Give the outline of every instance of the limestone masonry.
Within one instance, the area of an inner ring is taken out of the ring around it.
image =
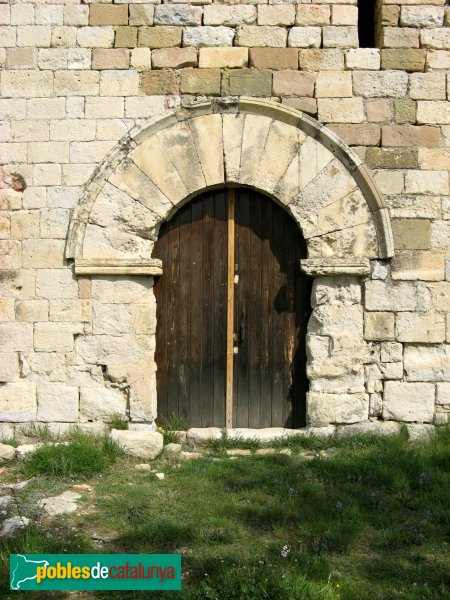
[[[402,423],[447,424],[450,407],[450,8],[444,0],[379,0],[374,21],[376,48],[359,47],[357,0],[268,0],[117,1],[39,0],[31,2],[0,0],[0,438],[9,438],[21,424],[32,421],[47,423],[53,431],[64,431],[74,423],[99,431],[112,414],[121,414],[137,429],[152,425],[157,411],[155,349],[156,307],[152,282],[165,266],[150,257],[160,226],[183,202],[211,186],[246,185],[276,198],[300,225],[309,250],[301,268],[314,279],[307,339],[309,390],[307,400],[307,425],[329,431],[342,424],[360,430],[396,431]]]

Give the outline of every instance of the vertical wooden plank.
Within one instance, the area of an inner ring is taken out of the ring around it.
[[[191,245],[192,241],[191,230],[192,214],[190,202],[179,210],[179,268],[177,285],[179,290],[177,312],[177,322],[176,327],[178,351],[177,371],[178,387],[178,416],[184,423],[189,419],[190,379],[190,367],[191,363],[190,348],[190,342],[191,300],[190,296],[191,288],[190,282],[194,275],[191,271]]]
[[[273,257],[271,248],[273,228],[273,203],[264,198],[261,204],[262,255],[261,266],[261,298],[262,314],[261,318],[262,322],[261,333],[261,387],[260,426],[262,428],[271,426],[272,375],[272,324],[273,320],[272,315],[274,308],[274,301],[272,295],[273,263]]]
[[[226,422],[226,363],[227,341],[227,303],[228,299],[227,288],[228,266],[228,246],[227,231],[228,227],[227,210],[227,195],[225,190],[221,190],[214,193],[214,217],[215,221],[214,232],[213,286],[214,321],[213,326],[214,369],[213,382],[213,426],[223,427]]]
[[[234,344],[233,340],[234,328],[234,318],[235,298],[234,289],[235,285],[234,281],[235,271],[235,194],[233,188],[228,188],[227,193],[227,206],[228,210],[227,217],[227,222],[228,226],[227,231],[228,236],[227,243],[228,247],[227,258],[227,316],[226,355],[226,428],[233,428],[233,388]]]
[[[203,196],[203,203],[202,262],[202,322],[201,326],[202,336],[202,380],[201,395],[198,399],[201,405],[201,427],[210,427],[213,422],[213,404],[214,388],[213,384],[214,370],[214,307],[213,282],[215,222],[214,217],[214,199],[212,195]]]
[[[179,415],[178,396],[179,392],[178,369],[178,327],[179,277],[179,213],[177,213],[174,219],[169,223],[168,234],[168,258],[166,270],[167,280],[167,357],[167,379],[168,417],[172,414]]]
[[[190,387],[189,410],[189,427],[201,427],[201,409],[200,398],[202,394],[202,367],[203,345],[203,310],[202,299],[203,291],[202,278],[203,266],[202,243],[203,201],[203,197],[199,196],[192,201],[191,216],[191,268],[190,291],[191,304],[190,327]]]
[[[271,202],[259,194],[249,193],[249,221],[247,225],[250,235],[249,270],[250,274],[249,285],[249,303],[248,320],[246,324],[246,336],[248,340],[249,356],[249,383],[248,410],[248,426],[252,428],[260,428],[261,380],[261,361],[262,329],[267,326],[262,320],[261,270],[262,241],[261,220],[261,207],[263,202]]]

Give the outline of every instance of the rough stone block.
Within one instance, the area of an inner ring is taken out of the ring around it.
[[[40,297],[48,299],[71,298],[76,298],[78,294],[77,282],[76,281],[71,270],[67,268],[63,269],[39,269],[36,276],[36,294]]]
[[[364,314],[364,339],[371,341],[377,341],[394,340],[394,314],[387,312],[373,312]]]
[[[364,121],[364,107],[362,98],[342,98],[330,99],[325,98],[321,99],[318,99],[318,105],[319,119],[326,123],[334,122],[335,123],[342,123],[346,122],[351,123],[360,123]]]
[[[423,383],[411,383],[387,381],[384,387],[383,416],[384,420],[391,420],[411,422],[432,422],[434,413],[434,406],[435,388],[433,384]]]
[[[235,42],[236,46],[259,47],[286,47],[287,37],[287,31],[284,27],[268,26],[257,26],[245,25],[238,27]]]
[[[402,312],[397,314],[396,325],[396,339],[401,342],[420,343],[438,343],[445,341],[445,319],[442,314],[429,312],[426,313]]]
[[[300,49],[299,56],[300,68],[306,71],[339,70],[343,70],[345,66],[344,63],[344,51],[339,49]]]
[[[349,5],[333,5],[331,8],[331,21],[332,25],[357,26],[358,24],[358,7]]]
[[[223,6],[213,5],[204,7],[203,25],[224,25],[229,26],[247,24],[254,24],[256,21],[256,7],[248,4],[231,6],[229,5]]]
[[[381,345],[381,355],[380,353],[381,362],[386,363],[399,362],[403,362],[403,347],[401,343],[395,342],[386,342]]]
[[[355,95],[366,97],[405,97],[407,93],[408,81],[408,75],[400,71],[371,72],[356,71],[353,75],[353,91]]]
[[[75,71],[63,71],[55,72],[55,79],[54,84],[55,94],[59,96],[95,96],[99,94],[99,81],[100,77],[97,71]]]
[[[316,81],[316,97],[334,98],[351,97],[352,95],[352,74],[348,71],[325,71],[318,74]]]
[[[78,388],[69,386],[59,383],[37,383],[37,420],[47,422],[75,422],[78,418],[78,409],[79,399]]]
[[[327,425],[331,423],[355,423],[368,420],[369,400],[369,396],[364,394],[333,394],[313,392],[307,393],[307,422],[309,426],[319,427]]]
[[[48,303],[46,300],[25,300],[21,301],[16,301],[15,312],[17,321],[28,322],[38,322],[47,321],[49,312]]]
[[[150,72],[142,74],[141,85],[141,90],[148,95],[153,95],[173,93],[176,87],[176,74],[172,71],[161,71],[159,72]]]
[[[450,406],[450,383],[438,383],[436,389],[436,404],[442,406]]]
[[[89,10],[89,25],[124,25],[128,24],[128,5],[123,5],[95,3],[90,5]]]
[[[426,148],[441,147],[443,144],[440,128],[436,127],[426,126],[398,125],[388,125],[382,128],[382,145],[394,147],[409,146],[425,147]]]
[[[21,98],[19,97],[30,98],[36,97],[41,98],[47,98],[53,96],[53,73],[49,71],[8,70],[2,72],[1,85],[1,92],[4,97]]]
[[[89,26],[87,27],[82,27],[77,30],[77,44],[82,47],[91,48],[112,48],[114,41],[114,27],[99,27]]]
[[[248,66],[248,48],[213,48],[200,48],[199,53],[199,68],[240,68]]]
[[[102,49],[94,49],[92,53],[92,69],[127,69],[129,66],[129,51],[126,49]]]
[[[449,184],[447,171],[429,171],[411,170],[406,173],[405,182],[405,186],[406,192],[421,194],[430,194],[447,195],[449,192]]]
[[[355,49],[349,49],[345,54],[346,66],[348,69],[365,70],[373,70],[377,71],[380,69],[381,61],[380,50],[368,48],[359,48]]]
[[[293,25],[295,20],[295,6],[287,4],[287,5],[280,4],[278,5],[264,5],[258,6],[258,25],[263,26],[271,25],[282,26]]]
[[[450,345],[420,346],[409,345],[405,347],[405,363],[406,379],[409,381],[435,381],[437,382],[450,381]]]
[[[338,135],[339,138],[346,144],[352,146],[376,146],[380,144],[381,135],[380,126],[376,124],[363,123],[361,124],[332,124],[328,125],[329,129]]]
[[[405,27],[439,27],[443,25],[444,17],[444,7],[436,6],[401,6],[400,24]]]
[[[381,47],[388,48],[419,48],[419,35],[418,31],[410,28],[384,27],[381,36]]]
[[[314,88],[316,77],[315,73],[292,71],[278,71],[273,74],[273,96],[301,96],[312,97],[314,94]]]
[[[392,227],[393,231],[395,248],[401,250],[426,249],[430,249],[430,221],[422,219],[396,219],[392,221]]]
[[[444,256],[442,252],[438,251],[405,250],[403,251],[398,251],[392,261],[391,266],[392,270],[391,275],[394,280],[409,280],[442,281],[444,278]]]
[[[137,44],[138,29],[134,27],[119,27],[116,28],[114,44],[115,48],[136,48]]]
[[[36,420],[36,385],[31,382],[19,382],[17,383],[7,383],[0,386],[0,421],[9,422],[24,422]]]
[[[0,352],[0,383],[9,383],[13,382],[18,381],[20,377],[19,362],[19,354],[12,352]]]
[[[272,72],[265,70],[261,70],[244,69],[240,70],[228,71],[224,73],[222,83],[222,95],[234,95],[238,96],[242,95],[259,97],[260,96],[270,96],[272,88]]]
[[[289,32],[288,39],[288,46],[302,48],[320,48],[322,39],[322,31],[320,27],[292,27]]]
[[[201,25],[202,15],[202,7],[183,5],[167,5],[159,5],[155,7],[154,20],[154,25],[178,25],[182,26],[197,25]]]
[[[130,67],[135,69],[139,71],[143,71],[147,70],[151,68],[151,52],[149,48],[136,48],[131,51],[130,60]]]
[[[425,67],[426,51],[419,49],[381,49],[381,68],[384,70],[394,70],[396,69],[404,71],[417,72],[424,71]]]
[[[36,50],[33,48],[23,47],[25,48],[8,48],[6,54],[6,68],[10,70],[15,69],[23,69],[36,68],[37,63],[36,58]]]
[[[387,281],[376,280],[366,282],[365,287],[365,304],[367,309],[371,311],[403,311],[408,310],[413,311],[417,309],[416,286],[412,283],[399,283],[393,284]]]
[[[163,437],[161,433],[152,431],[114,430],[113,428],[110,435],[111,439],[117,443],[129,454],[150,460],[155,459],[161,452],[163,448]]]
[[[138,45],[148,47],[152,49],[155,48],[163,48],[181,46],[183,27],[167,26],[162,26],[160,27],[143,27],[138,29]]]
[[[139,87],[139,74],[131,70],[128,71],[124,70],[111,71],[105,70],[100,73],[100,95],[105,96],[134,96],[138,95]]]
[[[3,352],[9,352],[24,351],[32,349],[33,343],[33,325],[26,323],[14,323],[2,322],[0,325],[0,347]]]
[[[450,49],[450,31],[446,28],[442,28],[438,29],[423,29],[420,33],[420,40],[421,46],[425,48],[446,49]]]
[[[36,323],[34,327],[34,347],[37,352],[57,352],[61,353],[72,352],[74,347],[74,334],[83,332],[83,326],[70,323],[56,323],[47,322],[43,323]]]
[[[140,304],[147,304],[155,301],[152,289],[154,281],[150,278],[132,277],[127,277],[127,279],[118,278],[113,276],[99,276],[92,280],[92,299],[98,302],[108,304],[114,303],[125,304],[137,303]]]
[[[357,48],[359,43],[358,40],[358,30],[356,26],[344,26],[340,27],[330,26],[325,26],[323,29],[323,47],[340,48]]]
[[[446,86],[445,75],[442,73],[436,72],[434,73],[415,73],[410,76],[410,94],[411,98],[421,100],[445,100],[446,96]]]
[[[106,421],[113,415],[119,415],[124,418],[127,413],[127,403],[126,396],[122,390],[115,388],[106,388],[102,386],[94,387],[80,387],[80,416],[82,420]]]
[[[450,124],[450,107],[448,102],[442,101],[418,101],[417,106],[417,120],[418,124]]]
[[[426,66],[426,71],[445,70],[450,69],[450,51],[442,50],[430,51],[430,49],[427,53]]]
[[[153,25],[154,13],[154,6],[145,4],[137,4],[129,6],[129,26],[149,26]]]
[[[197,48],[168,48],[166,49],[160,49],[152,51],[152,65],[154,69],[171,68],[173,69],[187,67],[193,67],[197,66]]]
[[[298,68],[298,51],[294,48],[251,48],[249,52],[250,54],[250,65],[255,68],[262,69],[294,69]]]
[[[182,71],[180,84],[182,93],[192,94],[213,95],[220,95],[221,78],[219,69],[208,69],[186,69]]]
[[[320,26],[325,26],[330,24],[330,6],[315,4],[310,5],[306,4],[298,4],[296,12],[296,19],[295,21],[296,25],[307,26],[311,25]]]

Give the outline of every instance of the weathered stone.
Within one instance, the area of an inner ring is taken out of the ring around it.
[[[316,97],[318,98],[322,97],[329,98],[331,97],[335,98],[352,97],[352,77],[350,72],[346,71],[325,71],[318,74],[316,81]]]
[[[117,388],[107,388],[100,385],[95,387],[80,387],[80,416],[82,419],[98,421],[106,421],[114,415],[126,416],[127,402],[126,396],[123,391]]]
[[[345,143],[351,146],[375,146],[380,143],[381,135],[380,125],[368,123],[354,124],[336,124],[332,123],[327,126]]]
[[[16,383],[7,383],[0,386],[0,421],[11,422],[23,422],[36,420],[36,387],[34,383],[28,382],[20,382]]]
[[[233,28],[222,26],[216,27],[205,26],[201,27],[185,27],[183,35],[183,46],[204,47],[213,47],[232,46],[235,33]]]
[[[340,48],[358,48],[358,31],[357,27],[353,25],[354,26],[344,26],[340,27],[330,26],[325,26],[322,31],[323,35],[323,47]]]
[[[383,148],[369,148],[366,157],[366,161],[369,168],[376,169],[416,169],[418,166],[418,151],[414,148],[403,148],[399,149]]]
[[[49,516],[56,516],[75,512],[78,508],[77,502],[82,496],[78,493],[70,491],[66,491],[59,495],[43,499],[38,502],[38,506],[44,510]]]
[[[243,25],[238,27],[235,39],[235,45],[239,46],[256,47],[286,47],[287,37],[287,31],[284,27],[268,26],[261,26]]]
[[[443,146],[440,129],[436,127],[426,126],[414,126],[390,125],[382,128],[382,142],[383,146],[390,146],[394,147],[405,146],[416,146],[430,148]]]
[[[345,67],[344,62],[344,51],[339,49],[301,49],[299,53],[299,61],[301,69],[307,71],[313,71],[338,70],[342,71]]]
[[[307,421],[308,425],[316,427],[321,427],[331,423],[353,423],[368,420],[369,396],[364,394],[329,394],[314,392],[307,393]]]
[[[381,46],[385,48],[419,48],[419,35],[418,31],[410,28],[384,27],[381,34]]]
[[[322,32],[320,27],[292,27],[288,36],[288,46],[296,48],[318,48],[321,46]]]
[[[231,6],[228,5],[224,6],[213,5],[204,7],[203,24],[206,25],[232,25],[253,24],[256,20],[256,7],[250,5],[242,4],[243,5]],[[273,24],[271,23],[261,23],[264,24]]]
[[[151,469],[151,465],[144,463],[139,464],[135,465],[135,469],[139,471],[145,472],[149,472],[153,469]]]
[[[441,251],[415,251],[405,250],[398,252],[392,262],[392,278],[395,279],[411,280],[440,281],[444,279],[444,257]]]
[[[407,92],[408,80],[408,75],[402,71],[369,72],[358,71],[353,74],[353,91],[355,95],[366,97],[405,97]]]
[[[364,108],[362,98],[336,98],[330,99],[326,98],[318,99],[319,118],[326,123],[332,122],[337,123],[347,122],[350,123],[360,123],[364,121]]]
[[[143,431],[121,430],[112,429],[110,435],[111,440],[115,442],[123,448],[129,454],[150,460],[155,459],[161,452],[163,448],[163,437],[161,433],[153,431]]]
[[[348,69],[365,70],[374,70],[379,71],[381,62],[380,51],[381,50],[369,48],[359,48],[355,49],[350,49],[345,53],[346,66]]]
[[[187,431],[187,440],[191,441],[195,443],[203,442],[209,440],[217,440],[221,439],[222,435],[222,429],[214,427],[210,427],[208,428],[192,428]]]
[[[411,49],[398,48],[394,49],[381,49],[381,68],[384,70],[392,70],[396,69],[404,71],[416,72],[424,71],[426,56],[426,51],[419,49]]]
[[[15,456],[16,454],[16,448],[10,445],[0,443],[0,463],[12,460]]]
[[[316,4],[310,5],[306,4],[296,5],[296,18],[295,22],[297,25],[306,26],[312,25],[323,26],[330,24],[330,7]]]
[[[445,75],[442,73],[436,72],[434,73],[415,73],[410,76],[410,94],[411,98],[421,100],[445,100],[446,94],[446,90]]]
[[[172,454],[178,454],[181,452],[182,446],[181,444],[177,443],[169,443],[164,448],[167,453]]]
[[[174,72],[170,71],[162,71],[158,72],[147,72],[142,74],[141,85],[141,89],[144,93],[149,95],[173,93],[176,86],[176,76]]]
[[[367,340],[373,340],[377,341],[392,340],[394,339],[394,314],[386,312],[373,312],[364,314],[364,338]]]
[[[338,436],[361,435],[375,435],[379,436],[392,435],[396,435],[400,433],[401,427],[399,423],[392,421],[375,421],[371,422],[349,424],[344,427],[338,427],[336,433]]]
[[[226,71],[223,76],[222,85],[222,95],[248,95],[257,97],[264,96],[270,96],[272,89],[272,73],[268,70],[261,70],[242,69],[238,70]]]
[[[423,346],[417,346],[407,345],[404,350],[405,360],[404,366],[406,374],[407,381],[450,381],[450,346],[446,345],[434,346],[427,345]]]
[[[92,69],[127,69],[129,66],[129,51],[124,48],[109,49],[95,48],[92,53]]]
[[[38,383],[37,388],[37,419],[40,421],[50,421],[73,422],[77,421],[78,417],[78,405],[79,401],[78,392],[78,388],[69,386],[59,383]]]
[[[422,249],[426,249],[430,248],[430,221],[421,219],[396,219],[392,221],[392,227],[394,238],[395,248],[401,250]]]
[[[199,53],[199,68],[240,68],[248,66],[248,48],[212,48],[200,48]]]
[[[437,6],[402,6],[401,9],[400,25],[408,27],[435,27],[442,26],[444,17],[444,8]]]
[[[117,27],[115,33],[115,37],[114,46],[117,48],[135,48],[137,45],[138,28],[134,27]]]
[[[433,384],[423,383],[411,383],[387,381],[384,387],[383,418],[387,420],[403,421],[432,422],[434,411],[434,406],[435,388]]]
[[[36,351],[49,352],[73,352],[74,334],[83,332],[83,324],[61,323],[52,323],[36,323],[34,330],[34,347]]]
[[[181,45],[183,27],[169,26],[161,26],[159,27],[145,27],[139,28],[138,35],[138,46],[146,46],[152,49],[155,48],[163,48],[179,46]]]
[[[194,48],[170,48],[166,49],[153,50],[152,54],[152,64],[154,69],[171,68],[180,68],[197,66],[197,50]]]
[[[14,536],[18,531],[23,530],[30,523],[30,519],[23,516],[14,516],[4,520],[1,527],[0,532],[0,538],[6,538]]]
[[[200,25],[202,17],[202,10],[200,7],[177,4],[179,5],[171,4],[173,5],[159,5],[155,7],[154,20],[154,25],[179,25],[183,26],[190,25]]]
[[[278,71],[273,74],[273,94],[276,96],[287,96],[291,95],[300,96],[308,96],[312,97],[314,93],[314,87],[316,76],[316,74],[312,73],[293,71]]]
[[[89,11],[89,25],[126,25],[128,22],[128,7],[125,5],[103,4],[90,4]]]
[[[396,321],[396,339],[402,342],[429,343],[445,342],[445,321],[444,316],[438,313],[426,313],[402,312],[397,314]]]
[[[154,6],[145,4],[136,4],[129,6],[129,25],[132,26],[153,25],[154,11]]]
[[[220,93],[221,80],[220,69],[214,68],[204,68],[200,69],[184,69],[181,74],[180,87],[182,93],[193,94],[215,95],[219,95]],[[200,67],[201,63],[201,53],[200,56]]]
[[[393,283],[377,280],[379,281],[368,281],[365,285],[365,304],[367,309],[371,311],[401,311],[408,310],[413,311],[417,308],[416,289],[413,283]]]
[[[255,68],[264,69],[294,69],[298,68],[298,51],[294,48],[251,48],[249,52],[250,61],[250,65]]]
[[[438,383],[436,387],[436,404],[442,406],[450,406],[450,383]]]

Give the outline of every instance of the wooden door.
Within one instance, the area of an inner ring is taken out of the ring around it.
[[[300,427],[305,425],[305,398],[307,388],[305,338],[307,320],[309,316],[310,282],[299,270],[299,259],[306,256],[306,247],[297,224],[281,207],[263,195],[247,189],[213,191],[202,194],[180,209],[162,228],[152,256],[162,259],[164,274],[154,282],[157,307],[156,358],[157,368],[158,417],[179,416],[186,427]]]

